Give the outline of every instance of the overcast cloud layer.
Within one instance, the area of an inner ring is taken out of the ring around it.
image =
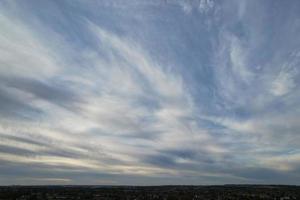
[[[248,183],[267,184],[300,184],[300,1],[254,0],[249,1],[237,0],[220,1],[208,0],[144,0],[108,0],[90,1],[72,0],[52,1],[26,0],[22,1],[2,0],[0,4],[0,184],[102,184],[106,185],[123,184],[139,185]]]

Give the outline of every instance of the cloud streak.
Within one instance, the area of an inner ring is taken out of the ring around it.
[[[32,1],[28,4],[12,1],[0,2],[0,84],[0,184],[211,184],[234,183],[278,183],[299,184],[298,172],[300,168],[298,123],[299,113],[299,49],[290,42],[299,43],[295,36],[299,31],[299,26],[289,26],[290,37],[283,45],[273,47],[273,40],[284,40],[284,36],[277,35],[270,39],[266,24],[281,33],[280,27],[269,20],[265,13],[272,13],[274,7],[257,1],[243,3],[226,1],[222,3],[210,0],[158,3],[137,2],[125,4],[115,0],[113,4],[100,0],[93,4],[80,1],[63,1],[59,6],[53,2],[47,3],[48,10],[42,13],[38,11],[42,4]],[[297,25],[297,12],[293,9],[287,19]],[[254,20],[249,10],[259,7],[256,11],[261,21]],[[288,15],[285,9],[281,15]],[[49,17],[50,12],[55,18]]]

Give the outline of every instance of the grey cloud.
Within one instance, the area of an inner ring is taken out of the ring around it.
[[[182,170],[205,170],[209,171],[213,170],[211,165],[216,165],[216,162],[210,157],[214,156],[207,153],[194,150],[184,149],[166,149],[164,150],[160,150],[155,154],[147,155],[143,155],[142,159],[140,157],[141,162],[149,163],[149,164],[169,169],[170,168]],[[177,161],[179,159],[184,159],[188,161],[192,161],[193,162],[181,163]]]
[[[27,138],[21,137],[19,136],[9,135],[1,133],[0,134],[3,139],[8,139],[14,141],[21,142],[23,143],[36,145],[43,146],[47,145],[47,143],[43,142],[42,142],[38,140]]]
[[[273,41],[265,39],[274,34],[268,30],[264,32],[266,25],[275,25],[265,20],[272,18],[265,4],[258,1],[243,3],[225,1],[221,3],[212,0],[174,1],[159,7],[154,3],[134,3],[136,12],[129,12],[131,6],[117,0],[116,7],[108,3],[104,6],[106,14],[102,15],[103,8],[96,3],[66,2],[61,10],[57,10],[58,6],[48,2],[49,10],[45,13],[39,11],[41,4],[30,4],[30,8],[16,2],[14,8],[7,5],[1,9],[0,23],[4,28],[0,31],[6,37],[0,37],[1,54],[0,97],[0,136],[7,144],[1,142],[0,153],[5,154],[1,159],[0,174],[0,185],[11,179],[13,184],[22,182],[35,183],[47,182],[47,178],[67,179],[74,183],[102,184],[96,179],[106,179],[119,184],[213,183],[244,182],[266,183],[271,182],[297,183],[299,152],[294,150],[299,147],[299,96],[299,83],[297,70],[299,55],[287,56],[292,42],[297,49],[298,42],[282,36],[283,31],[288,36],[290,28],[286,24],[273,39],[280,44],[263,46]],[[50,13],[64,19],[58,26],[57,19],[48,18]],[[255,20],[247,8],[255,8],[253,12],[263,20]],[[195,85],[192,90],[202,90],[194,92],[189,89],[191,81]],[[182,5],[187,15],[179,11],[180,7],[175,5]],[[295,38],[298,28],[292,28],[294,33],[291,38]],[[146,11],[146,15],[139,16],[139,10]],[[213,24],[210,29],[205,29],[206,23]],[[291,16],[298,18],[293,8]],[[217,12],[224,17],[218,21]],[[288,17],[289,24],[296,22]],[[64,14],[65,9],[73,15]],[[288,70],[283,69],[285,65],[289,65]],[[151,9],[146,8],[151,4]]]
[[[47,83],[42,81],[28,78],[16,77],[10,77],[6,82],[6,86],[16,88],[32,94],[36,96],[36,97],[63,107],[67,108],[71,108],[75,109],[76,107],[76,103],[80,102],[81,100],[79,96],[74,92],[67,88],[70,87],[66,83],[58,85],[53,81],[51,83]]]
[[[8,145],[4,145],[0,144],[0,152],[2,153],[6,153],[14,155],[30,156],[34,155],[35,157],[36,153],[36,152],[29,150],[23,149],[25,148],[13,147]]]
[[[277,171],[272,169],[262,168],[246,168],[242,169],[235,169],[235,172],[231,172],[238,176],[246,178],[255,181],[266,184],[275,183],[273,182],[280,184],[286,183],[291,184],[297,184],[300,178],[298,174],[294,173],[288,173],[288,174],[281,171]]]
[[[185,158],[192,159],[196,157],[197,152],[195,150],[181,149],[172,149],[168,150],[164,150],[160,152],[163,153],[164,153],[170,156],[178,157],[181,158]]]
[[[25,143],[30,144],[39,145],[39,147],[43,147],[44,148],[38,151],[33,150],[29,150],[21,146],[14,146],[7,144],[8,145],[2,144],[0,144],[0,152],[2,153],[6,153],[10,155],[23,156],[27,157],[46,156],[57,156],[67,158],[80,158],[82,155],[74,153],[74,152],[58,148],[54,146],[50,146],[49,144],[42,144],[38,142],[32,141],[28,142],[25,138]],[[24,142],[24,139],[18,140],[19,139],[10,141],[20,141]],[[3,135],[0,135],[3,139]],[[18,161],[15,162],[18,163]],[[5,137],[8,138],[10,137]]]
[[[144,157],[141,161],[144,162],[161,167],[166,167],[171,168],[175,166],[176,164],[175,160],[172,157],[164,155],[158,154],[154,155],[149,155]]]
[[[11,118],[29,119],[33,116],[30,115],[41,115],[42,113],[43,112],[39,109],[33,107],[25,103],[23,99],[20,99],[16,98],[2,89],[0,87],[0,110],[1,114],[0,117]]]

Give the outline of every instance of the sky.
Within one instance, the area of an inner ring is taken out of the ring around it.
[[[1,0],[0,5],[0,185],[68,185],[79,184],[100,185],[233,184],[300,184],[300,7],[300,0],[258,0],[97,0],[93,1],[75,0],[53,0],[49,1],[31,0]]]

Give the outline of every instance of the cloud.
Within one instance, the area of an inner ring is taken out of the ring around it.
[[[25,75],[30,77],[34,77],[38,76],[43,77],[48,77],[60,70],[56,64],[56,60],[51,57],[51,52],[46,48],[43,45],[37,38],[37,37],[28,26],[22,24],[19,19],[14,16],[9,15],[5,15],[6,11],[3,11],[0,17],[0,23],[2,28],[0,40],[1,58],[1,74],[2,76],[19,75]]]
[[[211,10],[212,8],[213,10],[214,5],[214,1],[212,0],[200,0],[199,5],[199,10],[201,13],[205,13]]]
[[[293,37],[285,37],[281,28],[269,21],[265,15],[270,8],[263,3],[227,2],[221,3],[209,0],[160,3],[134,2],[126,4],[118,1],[100,3],[66,2],[59,12],[56,3],[47,3],[47,14],[39,11],[43,3],[30,6],[12,1],[2,2],[0,21],[1,26],[0,37],[0,159],[2,164],[0,168],[0,184],[13,183],[61,184],[78,182],[90,184],[138,184],[275,183],[296,183],[298,177],[293,175],[299,171],[299,122],[299,79],[299,50],[291,45]],[[275,39],[265,27],[270,25],[278,33]],[[249,10],[254,10],[260,21],[254,20]],[[287,43],[276,46],[272,40],[283,41]],[[178,7],[183,9],[188,15],[178,12]],[[298,32],[297,26],[286,29]],[[55,17],[50,19],[49,12]],[[147,15],[140,15],[146,11]]]
[[[21,121],[16,118],[10,119],[6,118],[1,121],[2,137],[7,139],[0,157],[3,162],[14,162],[20,165],[26,165],[30,163],[66,168],[84,170],[101,171],[107,173],[152,174],[171,171],[164,167],[159,169],[154,166],[148,166],[147,161],[139,163],[146,154],[150,154],[157,148],[174,147],[190,141],[195,131],[202,138],[207,137],[205,132],[201,133],[191,120],[187,120],[193,113],[193,104],[191,98],[178,74],[165,68],[154,62],[140,46],[133,41],[110,32],[93,23],[86,21],[86,31],[90,32],[96,45],[92,48],[85,50],[82,55],[78,54],[73,56],[80,56],[89,68],[74,65],[73,69],[62,67],[69,64],[67,60],[59,69],[57,61],[62,61],[65,53],[68,58],[70,51],[61,51],[57,54],[49,55],[52,50],[52,46],[45,46],[45,42],[34,37],[36,29],[29,31],[28,25],[18,20],[20,31],[8,25],[7,31],[15,31],[14,37],[10,36],[6,37],[7,43],[13,43],[16,37],[28,38],[35,45],[38,52],[30,52],[31,54],[46,59],[34,59],[30,57],[21,65],[20,61],[25,53],[22,49],[30,48],[31,43],[19,41],[15,50],[23,55],[15,54],[15,60],[9,60],[3,61],[14,65],[14,67],[7,69],[1,79],[2,87],[17,99],[20,109],[15,106],[7,110],[16,109],[22,115],[27,115],[32,119],[28,121]],[[24,107],[38,110],[43,114],[38,117],[22,109]],[[3,19],[6,24],[11,24],[10,20],[4,15]],[[4,101],[5,107],[9,106],[13,101]],[[153,140],[150,134],[161,133]],[[139,140],[144,143],[141,147],[135,140]],[[170,140],[170,134],[174,139]],[[56,39],[55,33],[52,38]],[[49,34],[48,40],[52,39]],[[12,52],[6,53],[11,56]],[[5,95],[6,100],[9,95]],[[38,119],[38,123],[33,122]],[[104,55],[100,54],[105,51]],[[19,154],[22,150],[23,154]]]
[[[290,92],[296,85],[294,81],[294,78],[296,74],[295,68],[294,71],[289,70],[291,71],[290,72],[285,69],[284,69],[282,70],[281,70],[275,79],[272,83],[271,89],[271,93],[275,95],[276,96],[281,96],[286,94]]]
[[[191,13],[193,10],[197,10],[198,11],[202,14],[206,14],[215,8],[215,4],[213,0],[184,0],[182,1],[174,1],[177,3],[182,7],[183,11],[187,14]]]

